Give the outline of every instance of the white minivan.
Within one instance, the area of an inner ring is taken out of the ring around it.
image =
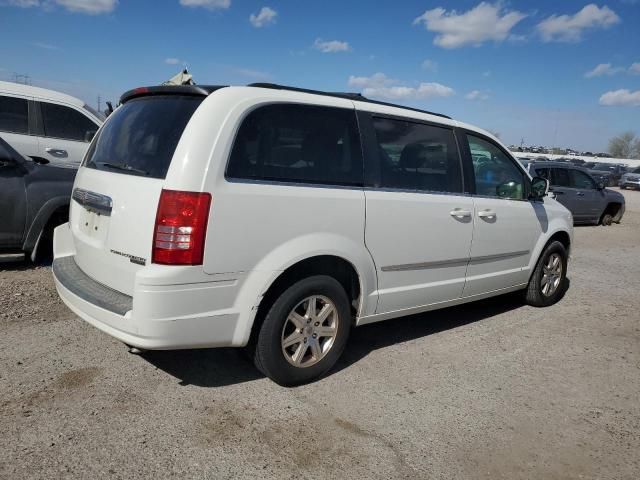
[[[75,180],[69,222],[55,229],[53,273],[59,295],[72,311],[96,327],[137,349],[179,349],[228,346],[247,347],[260,371],[281,385],[295,385],[316,379],[333,366],[345,348],[351,327],[522,290],[527,304],[549,306],[563,296],[573,230],[571,213],[547,195],[548,182],[541,178],[531,178],[501,143],[488,133],[442,115],[374,101],[356,94],[327,93],[269,84],[225,87],[189,86],[139,88],[123,94],[120,107],[109,117],[93,141]]]
[[[82,160],[94,135],[104,120],[104,116],[76,98],[56,91],[16,83],[0,81],[0,136],[23,156],[28,157],[39,163],[51,163],[58,166],[78,167]]]

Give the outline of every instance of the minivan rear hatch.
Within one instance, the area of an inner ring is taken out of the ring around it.
[[[76,178],[70,210],[70,222],[76,250],[75,260],[80,269],[92,278],[106,286],[132,296],[136,272],[151,261],[154,226],[159,198],[177,145],[192,115],[213,87],[151,87],[133,90],[123,95],[122,104],[107,120],[92,143]]]

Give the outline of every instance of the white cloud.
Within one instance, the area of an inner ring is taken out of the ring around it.
[[[182,63],[183,63],[181,59],[173,57],[169,57],[165,59],[164,62],[169,65],[178,65]]]
[[[276,11],[268,7],[262,7],[257,15],[253,14],[250,15],[249,20],[254,27],[259,28],[269,24],[275,23],[276,18],[278,14]]]
[[[465,99],[470,100],[487,100],[489,97],[488,93],[480,91],[481,90],[472,90],[472,91],[465,95]]]
[[[5,0],[4,2],[0,3],[0,5],[5,5],[18,7],[25,8],[35,7],[40,6],[40,0]]]
[[[414,24],[423,24],[428,31],[437,32],[433,43],[443,48],[451,49],[471,45],[478,46],[487,41],[501,42],[508,38],[513,27],[528,15],[517,11],[504,11],[501,3],[491,4],[483,1],[475,7],[463,13],[459,13],[455,10],[448,11],[441,7],[428,10],[414,20]]]
[[[261,81],[267,81],[272,79],[272,75],[266,72],[246,68],[236,67],[229,67],[229,72],[235,75]]]
[[[640,75],[640,63],[636,62],[631,65],[628,70],[630,74]]]
[[[594,4],[589,4],[573,15],[553,15],[539,23],[536,27],[544,42],[556,41],[563,42],[576,42],[580,41],[584,30],[600,28],[607,28],[615,24],[621,22],[619,16],[606,5],[601,8]]]
[[[605,93],[600,97],[599,102],[601,105],[612,106],[640,106],[640,90],[632,92],[627,89],[618,89],[620,90],[610,91]]]
[[[48,50],[58,50],[59,48],[57,46],[41,42],[33,42],[32,45],[36,47]]]
[[[447,97],[455,94],[454,90],[447,86],[435,82],[427,83],[421,83],[416,87],[402,85],[399,80],[388,78],[384,73],[377,73],[369,77],[362,77],[350,76],[348,82],[351,87],[361,88],[363,96],[392,100],[423,99],[437,97]]]
[[[427,59],[422,62],[421,66],[423,70],[433,72],[437,72],[438,70],[438,64],[430,59]]]
[[[317,38],[314,43],[313,47],[318,50],[324,53],[333,53],[350,51],[351,49],[350,45],[346,42],[335,40],[329,41],[325,41],[320,38]]]
[[[380,72],[376,73],[369,77],[364,77],[350,76],[348,80],[348,85],[352,87],[361,88],[379,88],[391,85],[398,82],[397,80],[388,78],[385,74]]]
[[[55,2],[70,11],[92,15],[96,15],[110,13],[115,9],[118,4],[118,0],[55,0]]]
[[[195,7],[193,8],[201,7],[206,8],[212,10],[221,9],[225,9],[229,8],[231,4],[231,0],[180,0],[180,5],[188,7]]]
[[[621,67],[614,67],[609,62],[604,64],[599,64],[593,69],[585,73],[584,76],[586,78],[590,78],[602,76],[606,75],[611,76],[624,71],[625,69]]]
[[[96,15],[110,13],[116,8],[119,2],[118,0],[6,0],[3,4],[11,6],[15,6],[24,8],[39,7],[50,8],[52,4],[56,4],[71,12],[82,13],[92,15]]]

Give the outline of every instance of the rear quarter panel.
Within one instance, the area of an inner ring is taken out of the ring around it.
[[[225,169],[237,130],[246,115],[259,106],[276,103],[305,103],[354,109],[353,103],[346,99],[319,97],[315,100],[308,95],[274,90],[230,87],[218,90],[209,96],[193,115],[178,145],[165,182],[165,188],[211,192],[213,200],[209,218],[203,267],[207,274],[224,274],[234,272],[263,272],[268,280],[255,291],[260,296],[281,271],[301,260],[319,255],[333,255],[341,257],[350,262],[359,274],[363,297],[376,289],[376,280],[373,262],[364,245],[365,213],[364,190],[357,188],[334,188],[225,179]]]

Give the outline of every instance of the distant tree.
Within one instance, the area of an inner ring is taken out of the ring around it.
[[[609,153],[616,158],[633,158],[637,157],[639,153],[638,149],[640,146],[640,138],[637,138],[633,132],[629,131],[609,139]]]

